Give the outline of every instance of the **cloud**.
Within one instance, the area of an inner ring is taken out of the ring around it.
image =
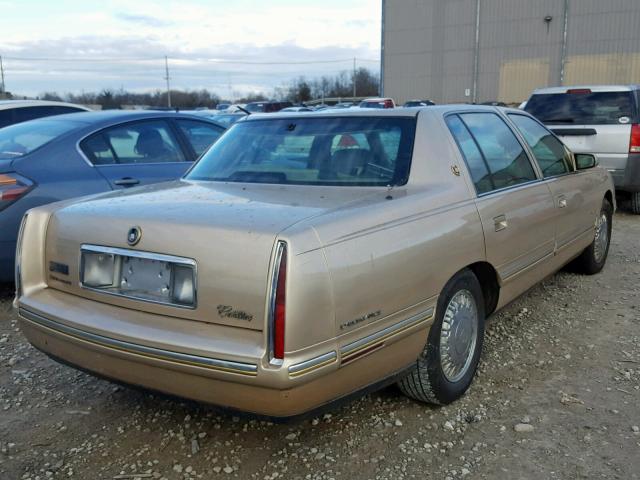
[[[146,26],[159,28],[169,26],[173,23],[172,22],[151,16],[148,15],[119,12],[114,14],[115,18],[128,22],[145,25]]]
[[[75,8],[54,8],[48,3],[41,8],[50,10],[37,17],[0,17],[0,50],[4,58],[7,88],[11,91],[32,95],[51,90],[62,92],[94,91],[103,88],[122,88],[140,91],[165,88],[164,56],[168,55],[172,86],[176,88],[208,88],[224,95],[234,91],[243,93],[248,89],[267,92],[297,76],[312,78],[352,69],[352,57],[375,61],[359,63],[376,71],[379,67],[380,26],[379,1],[373,9],[371,0],[339,0],[305,1],[281,0],[277,2],[249,1],[197,3],[187,0],[177,3],[164,3],[162,10],[151,0],[137,0],[133,12],[128,0],[111,0],[107,3],[84,0]],[[282,64],[295,61],[319,63]]]

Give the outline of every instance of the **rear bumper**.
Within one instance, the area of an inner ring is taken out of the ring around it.
[[[172,349],[119,339],[75,326],[52,317],[41,310],[36,311],[17,302],[21,330],[33,346],[54,358],[83,370],[120,382],[224,407],[272,417],[291,417],[313,410],[395,375],[413,362],[424,345],[430,322],[429,318],[409,325],[386,342],[384,347],[352,361],[346,359],[351,353],[347,350],[324,358],[322,363],[304,362],[297,364],[306,368],[296,371],[284,365],[277,373],[265,368],[257,356],[254,361],[229,360],[222,355],[210,354],[186,354]],[[278,372],[287,374],[284,382]]]
[[[617,190],[628,192],[640,192],[640,153],[635,153],[633,154],[629,154],[625,169],[611,169],[609,170]]]

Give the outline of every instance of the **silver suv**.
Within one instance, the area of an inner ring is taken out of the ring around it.
[[[640,215],[640,85],[595,85],[593,86],[568,86],[536,89],[523,108],[546,124],[574,153],[590,153],[595,155],[599,163],[612,174],[617,193],[630,198],[632,211]]]

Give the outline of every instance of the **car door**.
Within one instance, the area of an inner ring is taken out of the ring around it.
[[[593,205],[593,199],[598,197],[592,193],[597,186],[589,180],[589,172],[577,172],[570,153],[558,138],[534,118],[522,114],[510,113],[507,115],[528,145],[540,168],[542,174],[554,198],[556,210],[556,250],[566,247],[579,238],[585,233],[593,230],[595,215],[594,207],[598,212],[600,205]]]
[[[82,150],[94,166],[109,182],[112,188],[117,189],[171,180],[181,177],[191,164],[188,152],[185,152],[169,123],[163,119],[154,118],[146,120],[122,123],[104,129],[83,140],[80,145]]]
[[[463,154],[477,193],[476,203],[484,231],[487,261],[495,267],[504,283],[554,254],[554,203],[548,187],[540,179],[524,148],[503,118],[495,112],[475,112],[459,112],[446,117],[446,121]]]

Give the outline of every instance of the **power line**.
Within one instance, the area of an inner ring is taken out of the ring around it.
[[[195,58],[177,57],[171,56],[171,60],[179,60],[204,63],[229,64],[250,65],[305,65],[320,64],[343,63],[352,62],[353,58],[325,60],[287,61],[262,61],[234,60],[211,58]],[[131,57],[119,58],[91,58],[87,57],[83,58],[53,57],[28,57],[4,56],[4,60],[21,61],[46,62],[81,62],[104,63],[163,61],[168,57],[143,57],[135,58]],[[375,59],[355,58],[361,62],[370,62],[379,63],[380,59]]]

